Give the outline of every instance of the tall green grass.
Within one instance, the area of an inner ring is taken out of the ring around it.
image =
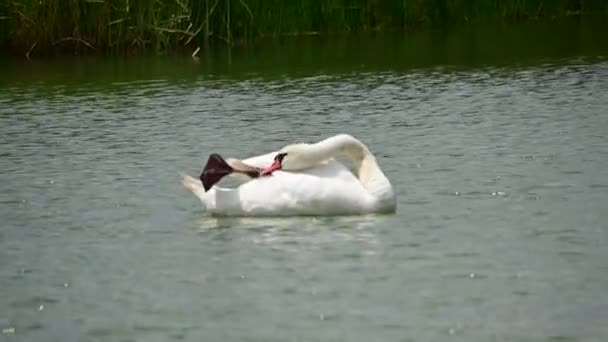
[[[586,13],[608,13],[608,0],[1,0],[0,5],[0,44],[5,52],[10,51],[29,56],[56,52],[122,54],[147,50],[160,51],[187,46],[197,46],[208,41],[223,41],[230,44],[266,35],[334,33],[416,29],[422,27],[446,27],[484,21],[510,21],[546,20],[556,17]]]
[[[190,16],[191,9],[189,0],[150,0],[8,0],[0,10],[1,24],[0,41],[14,51],[27,52],[31,54],[68,51],[76,53],[105,52],[115,52],[119,53],[147,49],[160,50],[182,45],[193,36]]]

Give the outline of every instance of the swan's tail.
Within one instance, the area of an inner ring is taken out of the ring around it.
[[[197,197],[202,199],[205,195],[205,191],[203,187],[202,186],[200,181],[188,175],[182,175],[182,179],[181,181],[182,185],[188,189]]]
[[[205,210],[214,210],[216,198],[213,190],[207,193],[201,183],[201,181],[195,178],[188,175],[182,174],[181,182],[183,186],[192,192],[195,197],[199,199]]]

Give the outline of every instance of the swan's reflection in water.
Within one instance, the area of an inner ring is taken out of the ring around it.
[[[268,246],[275,249],[290,250],[323,248],[329,244],[344,243],[355,243],[360,245],[360,251],[369,255],[378,253],[381,247],[374,230],[382,221],[387,220],[391,216],[375,215],[366,215],[364,216],[313,217],[264,218],[244,217],[239,218],[233,217],[206,217],[200,220],[197,225],[197,231],[206,234],[211,234],[221,239],[229,231],[232,239],[236,236],[247,239],[256,244]]]

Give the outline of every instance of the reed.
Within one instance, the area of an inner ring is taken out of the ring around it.
[[[0,44],[5,52],[11,51],[26,56],[67,52],[79,54],[89,53],[122,54],[145,51],[165,51],[186,46],[195,46],[214,41],[223,41],[230,44],[269,35],[293,35],[360,32],[414,29],[424,27],[450,27],[482,21],[501,21],[512,22],[549,19],[562,16],[590,13],[608,13],[608,0],[344,0],[93,0],[9,0],[0,2]]]

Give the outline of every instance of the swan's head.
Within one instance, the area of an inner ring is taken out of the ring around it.
[[[268,175],[277,170],[295,171],[308,169],[323,160],[319,160],[319,156],[309,144],[293,144],[295,145],[290,145],[283,148],[275,155],[273,164],[267,168],[260,172],[260,176]]]

